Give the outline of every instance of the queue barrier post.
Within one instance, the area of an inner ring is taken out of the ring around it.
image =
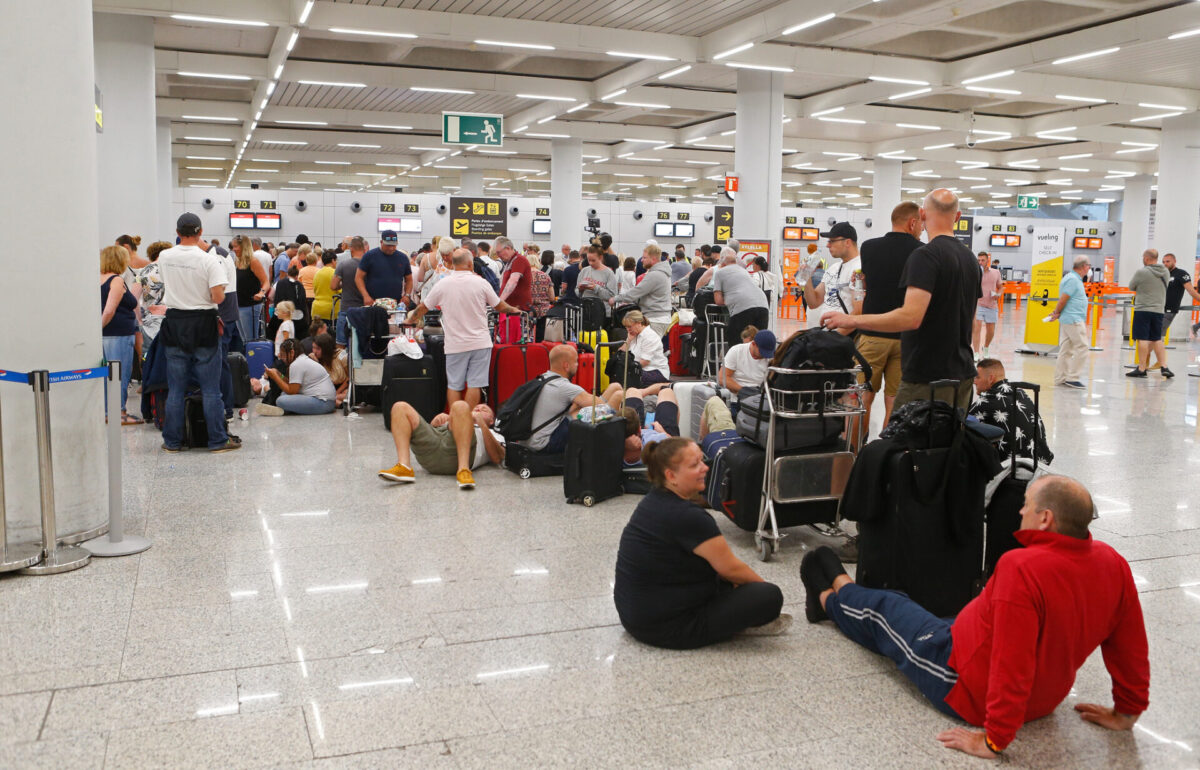
[[[12,545],[8,543],[7,530],[5,488],[3,458],[3,443],[2,414],[0,414],[0,572],[22,569],[37,563],[42,557],[41,544],[35,542]]]
[[[1097,346],[1097,340],[1101,315],[1103,306],[1101,302],[1099,294],[1093,295],[1091,318],[1091,344],[1089,350],[1094,351],[1101,351],[1104,349]]]
[[[91,555],[88,551],[77,546],[60,546],[57,540],[57,531],[53,479],[49,402],[50,372],[46,370],[37,370],[29,373],[29,383],[33,389],[41,511],[42,541],[41,562],[21,569],[22,574],[39,575],[56,574],[84,567],[89,563]]]
[[[109,489],[109,525],[107,534],[86,542],[82,545],[94,556],[107,557],[130,555],[147,550],[152,544],[148,538],[134,535],[125,535],[123,525],[122,446],[120,421],[112,417],[114,404],[120,404],[120,387],[121,383],[120,362],[109,362],[106,386],[110,417],[107,427],[108,439]]]

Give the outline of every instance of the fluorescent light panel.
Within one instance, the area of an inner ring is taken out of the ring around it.
[[[722,59],[732,55],[738,53],[748,50],[754,46],[754,42],[749,42],[721,52],[712,57],[714,61]]]
[[[409,90],[418,92],[429,93],[442,93],[468,95],[475,95],[474,91],[459,89],[428,87],[409,86]]]
[[[239,81],[247,81],[252,80],[251,76],[228,74],[195,72],[189,71],[180,71],[175,74],[185,77],[230,80]]]
[[[237,26],[264,27],[269,26],[268,22],[255,20],[234,19],[186,14],[172,14],[171,18],[175,20],[192,22],[222,24]]]
[[[298,80],[300,84],[316,86],[340,87],[353,88],[365,88],[367,84],[354,82],[326,81]]]
[[[1098,50],[1057,59],[1052,62],[1053,65],[1060,65],[1093,58],[1114,53],[1119,51],[1121,47],[1112,47]]]
[[[650,60],[657,61],[674,61],[676,58],[661,55],[618,51],[606,51],[607,55],[619,58],[629,58]]]
[[[507,47],[535,50],[544,50],[551,51],[556,50],[554,46],[541,44],[524,43],[504,41],[499,41],[483,39],[477,39],[473,43],[480,45]]]
[[[783,37],[797,32],[820,24],[835,18],[836,13],[828,13],[785,29],[782,33]]]
[[[400,38],[413,39],[419,37],[415,34],[398,32],[392,32],[334,27],[329,29],[330,32],[355,35],[394,38]]]

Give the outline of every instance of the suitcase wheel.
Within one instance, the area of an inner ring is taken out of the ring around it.
[[[525,479],[530,479],[532,474],[531,471],[528,467],[522,467],[519,471],[520,478]]]
[[[584,495],[581,499],[582,504],[586,507],[592,507],[596,501],[594,496],[590,495]]]

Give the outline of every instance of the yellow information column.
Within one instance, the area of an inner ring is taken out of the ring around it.
[[[1046,321],[1052,314],[1057,304],[1059,293],[1059,284],[1063,275],[1063,264],[1065,249],[1065,227],[1035,227],[1032,236],[1033,247],[1029,297],[1027,302],[1024,338],[1025,345],[1020,352],[1043,354],[1049,353],[1057,347],[1059,338],[1059,323]]]

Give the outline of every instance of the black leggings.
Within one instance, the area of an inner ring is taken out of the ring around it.
[[[750,627],[764,625],[779,617],[783,601],[782,593],[778,586],[767,582],[745,584],[737,588],[722,580],[717,595],[707,604],[649,629],[625,628],[633,637],[646,644],[671,649],[694,649],[727,640],[737,633]]]

